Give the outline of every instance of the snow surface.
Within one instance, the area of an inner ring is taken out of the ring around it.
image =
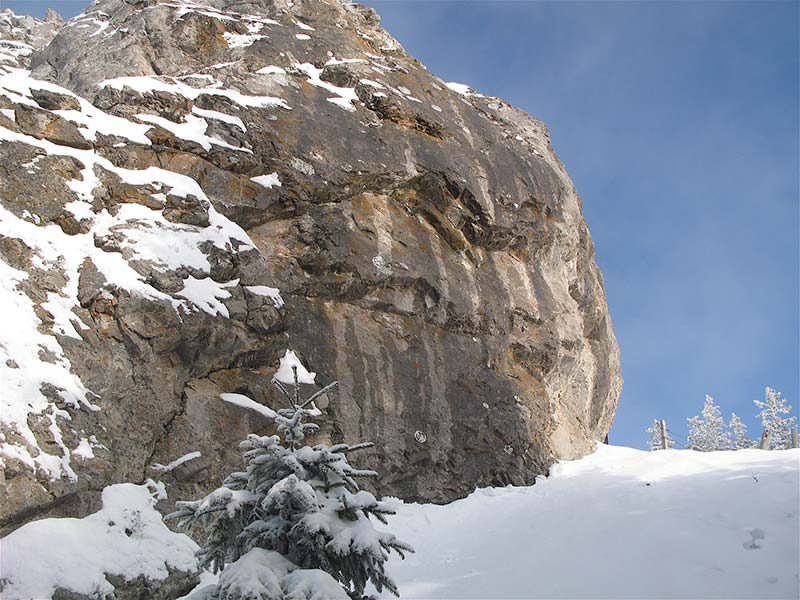
[[[628,448],[599,445],[595,453],[583,459],[554,465],[548,478],[540,478],[535,486],[478,489],[467,498],[444,506],[403,504],[389,522],[389,530],[417,550],[403,561],[393,556],[387,566],[404,599],[621,598],[800,598],[800,557],[798,529],[800,514],[800,450],[769,451],[749,450],[704,453],[685,450],[646,452]]]
[[[211,600],[215,598],[222,600],[244,599],[251,600],[273,598],[282,598],[286,600],[350,600],[341,585],[326,572],[314,569],[305,570],[301,569],[276,552],[255,547],[226,568],[218,577],[208,576],[208,572],[204,572],[204,580],[189,595],[177,600]]]
[[[120,484],[103,489],[101,510],[85,518],[42,519],[24,525],[0,541],[0,578],[6,582],[2,592],[2,600],[26,600],[32,598],[50,598],[56,588],[60,587],[93,597],[104,597],[115,590],[104,575],[112,574],[131,579],[142,576],[151,580],[163,580],[169,575],[168,568],[194,572],[197,562],[194,554],[199,548],[187,535],[170,532],[154,507],[154,493],[163,498],[163,486],[150,482],[146,485]]]

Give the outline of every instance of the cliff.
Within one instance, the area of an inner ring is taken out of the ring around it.
[[[248,432],[269,432],[270,422],[260,411],[223,400],[219,394],[241,394],[268,408],[279,403],[269,381],[289,349],[316,375],[314,385],[339,380],[341,386],[320,404],[323,438],[335,441],[374,440],[376,447],[359,458],[381,474],[374,488],[410,500],[449,501],[479,485],[528,484],[557,458],[574,458],[587,453],[611,426],[621,386],[618,349],[580,200],[541,123],[505,102],[438,79],[381,29],[374,11],[338,0],[210,0],[203,5],[183,0],[99,0],[65,24],[53,14],[44,22],[0,12],[0,285],[3,325],[0,335],[0,374],[3,392],[1,524],[7,531],[37,515],[82,515],[98,508],[99,490],[111,483],[162,477],[173,499],[198,495],[241,464],[237,444]]]

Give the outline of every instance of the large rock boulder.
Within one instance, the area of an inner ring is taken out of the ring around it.
[[[36,515],[87,513],[107,483],[142,480],[189,452],[201,455],[160,472],[173,498],[197,495],[241,464],[236,443],[248,433],[270,430],[263,413],[221,400],[220,393],[239,393],[270,407],[279,402],[269,382],[286,350],[294,350],[321,384],[340,380],[323,413],[321,439],[377,442],[360,460],[380,472],[375,490],[413,500],[449,501],[479,486],[529,483],[556,459],[580,457],[610,430],[620,390],[619,357],[600,275],[576,190],[551,147],[546,126],[503,101],[440,81],[381,29],[374,11],[342,1],[211,1],[98,0],[29,57],[33,74],[6,66],[0,74],[0,269],[24,345],[0,338],[0,363],[15,409],[3,418],[5,479],[0,520],[9,529]]]

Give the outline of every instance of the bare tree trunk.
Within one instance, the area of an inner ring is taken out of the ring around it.
[[[758,447],[762,450],[770,450],[771,432],[769,430],[764,430]]]
[[[667,432],[666,422],[663,418],[660,422],[662,449],[669,449],[669,445],[668,441]]]
[[[791,447],[796,449],[797,447],[798,449],[798,427],[796,426],[791,429]]]

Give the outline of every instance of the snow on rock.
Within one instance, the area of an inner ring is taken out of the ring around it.
[[[280,23],[272,19],[252,14],[244,14],[236,12],[227,13],[222,10],[206,4],[201,4],[185,0],[179,0],[179,2],[163,2],[158,5],[176,8],[178,17],[193,12],[206,16],[212,17],[223,20],[234,21],[242,21],[248,24],[248,27],[258,24],[263,25],[280,25]]]
[[[238,34],[229,32],[225,32],[223,36],[230,48],[243,48],[251,46],[255,42],[262,39],[266,39],[269,37],[258,33],[264,28],[264,23],[258,22],[248,23],[248,34]]]
[[[65,182],[78,198],[65,197],[63,207],[83,223],[80,231],[71,235],[55,223],[45,223],[27,211],[19,216],[0,203],[0,236],[19,240],[30,249],[33,268],[62,274],[65,282],[61,291],[47,291],[45,299],[35,301],[24,291],[29,274],[0,261],[0,387],[5,393],[0,422],[7,433],[0,441],[0,456],[18,460],[51,479],[76,479],[70,456],[73,451],[84,460],[92,457],[91,446],[68,447],[60,427],[71,419],[69,412],[43,393],[43,386],[52,386],[68,409],[98,410],[91,393],[74,373],[61,345],[61,336],[83,341],[81,333],[89,327],[77,314],[80,272],[89,259],[109,285],[152,300],[166,302],[176,310],[202,310],[212,315],[230,316],[223,301],[232,295],[229,289],[240,281],[218,282],[202,274],[210,274],[211,266],[207,253],[209,244],[231,255],[256,250],[245,230],[215,210],[197,181],[187,176],[153,166],[138,170],[119,167],[92,149],[81,149],[37,138],[0,125],[0,142],[22,143],[37,149],[44,155],[70,157],[82,165],[78,178]],[[37,89],[72,98],[81,109],[52,111],[76,123],[85,138],[92,139],[99,133],[125,137],[133,143],[150,144],[144,133],[152,127],[107,114],[60,86],[30,78],[28,71],[3,67],[0,71],[0,93],[17,104],[37,106],[32,96]],[[103,171],[114,173],[125,185],[149,187],[150,197],[165,203],[169,196],[197,200],[197,210],[208,220],[206,226],[167,221],[162,210],[139,204],[121,203],[112,211],[92,205]],[[198,108],[183,124],[168,123],[172,126],[198,129],[175,132],[205,146],[228,144],[205,136],[206,118],[220,119],[245,129],[240,118]],[[138,264],[148,264],[153,271],[192,270],[183,281],[183,288],[172,296],[153,287],[142,274]],[[29,421],[34,414],[45,419],[55,444],[40,446]],[[47,331],[37,313],[37,304],[53,318]],[[278,290],[267,288],[265,294],[282,304]],[[36,170],[36,159],[22,167]],[[143,114],[144,118],[161,123],[158,117]]]
[[[224,393],[219,396],[225,402],[244,408],[252,410],[269,419],[274,419],[277,415],[277,413],[268,407],[258,403],[244,395],[233,393]]]
[[[279,177],[277,173],[272,173],[250,178],[251,180],[268,189],[275,187],[281,187],[281,183]]]
[[[261,68],[256,71],[257,74],[267,74],[271,75],[280,74],[286,75],[286,70],[278,66],[270,65],[265,67]]]
[[[183,123],[176,123],[170,120],[156,115],[146,114],[137,114],[136,118],[142,121],[148,122],[159,126],[181,139],[197,143],[207,151],[211,150],[212,144],[221,147],[248,153],[252,153],[252,151],[246,148],[235,146],[224,141],[207,135],[208,124],[205,118],[191,114],[185,116]]]
[[[247,129],[243,121],[238,117],[226,114],[218,111],[198,108],[199,107],[193,106],[192,112],[202,117],[213,119],[237,126],[243,133],[247,131]]]
[[[456,82],[446,82],[445,84],[447,88],[461,95],[466,96],[474,96],[483,97],[483,95],[476,92],[469,86],[465,84]]]
[[[294,352],[288,349],[282,359],[281,357],[279,368],[273,378],[281,383],[294,384],[294,376],[293,367],[296,367],[297,373],[298,383],[309,384],[315,384],[316,373],[309,372]]]
[[[298,20],[295,20],[295,25],[299,28],[303,30],[310,31],[314,31],[316,30],[312,27]]]
[[[0,260],[0,387],[3,391],[3,409],[0,413],[0,424],[17,432],[22,439],[18,442],[2,437],[0,453],[19,460],[35,470],[41,468],[50,479],[59,479],[63,474],[73,480],[76,476],[70,465],[70,452],[62,443],[58,454],[31,450],[39,446],[28,422],[28,415],[49,413],[52,431],[56,416],[69,419],[68,413],[60,409],[40,391],[45,382],[56,387],[62,400],[73,407],[84,406],[92,410],[96,408],[88,399],[88,391],[78,377],[71,373],[70,364],[56,338],[39,332],[40,320],[35,313],[33,301],[17,287],[28,277],[27,273],[14,269]],[[7,211],[0,206],[0,219]],[[44,360],[43,351],[50,356],[51,360]],[[0,220],[0,235],[5,222]]]
[[[25,58],[33,53],[33,47],[23,42],[8,40],[0,40],[0,64],[5,64],[9,66],[16,66],[20,64],[22,58]]]
[[[296,64],[296,68],[308,75],[307,81],[312,85],[326,90],[336,95],[334,98],[328,98],[328,101],[333,103],[347,111],[352,112],[356,110],[354,105],[358,98],[354,88],[339,87],[328,82],[321,80],[320,76],[324,70],[316,67],[310,63]]]
[[[114,588],[105,575],[117,575],[129,580],[142,576],[151,581],[162,581],[168,577],[170,569],[186,572],[196,572],[195,554],[199,547],[188,536],[170,531],[154,507],[156,500],[154,494],[163,494],[163,487],[151,482],[144,485],[125,483],[106,487],[102,494],[102,510],[84,518],[41,519],[24,525],[0,541],[1,554],[0,577],[4,583],[2,594],[3,600],[26,600],[32,598],[49,598],[59,588],[93,597],[105,597],[114,593]]]
[[[70,97],[80,106],[80,110],[57,110],[52,112],[77,124],[81,133],[87,140],[94,141],[98,133],[123,137],[135,143],[151,146],[151,141],[145,135],[151,126],[130,121],[124,118],[109,114],[97,108],[89,102],[67,89],[55,84],[30,77],[27,70],[16,68],[7,68],[0,71],[0,94],[5,95],[17,103],[35,107],[39,106],[32,98],[32,92],[41,90]]]
[[[284,301],[278,288],[266,286],[246,286],[247,290],[257,295],[268,297],[271,299],[276,308],[280,308],[284,306]]]
[[[220,315],[228,318],[229,314],[227,307],[220,301],[231,297],[231,293],[226,288],[234,287],[238,285],[239,279],[224,283],[217,282],[209,277],[200,279],[190,276],[184,280],[184,288],[176,294],[187,299],[198,309],[205,311],[213,316]]]
[[[100,87],[109,87],[113,89],[121,90],[126,87],[143,94],[148,92],[159,91],[166,92],[171,94],[183,96],[191,100],[196,100],[201,94],[224,97],[241,106],[252,108],[273,108],[278,107],[288,110],[292,109],[280,98],[268,96],[256,96],[246,95],[236,90],[218,87],[216,82],[206,87],[196,88],[182,82],[176,78],[147,76],[131,76],[105,80],[100,83]]]
[[[687,450],[648,452],[626,448],[600,445],[595,453],[581,460],[556,464],[534,487],[481,488],[466,498],[446,505],[402,504],[392,522],[392,531],[415,547],[418,552],[402,561],[392,558],[387,566],[405,599],[571,598],[800,598],[800,540],[797,533],[800,516],[800,450],[769,451],[749,450],[701,453]]]

